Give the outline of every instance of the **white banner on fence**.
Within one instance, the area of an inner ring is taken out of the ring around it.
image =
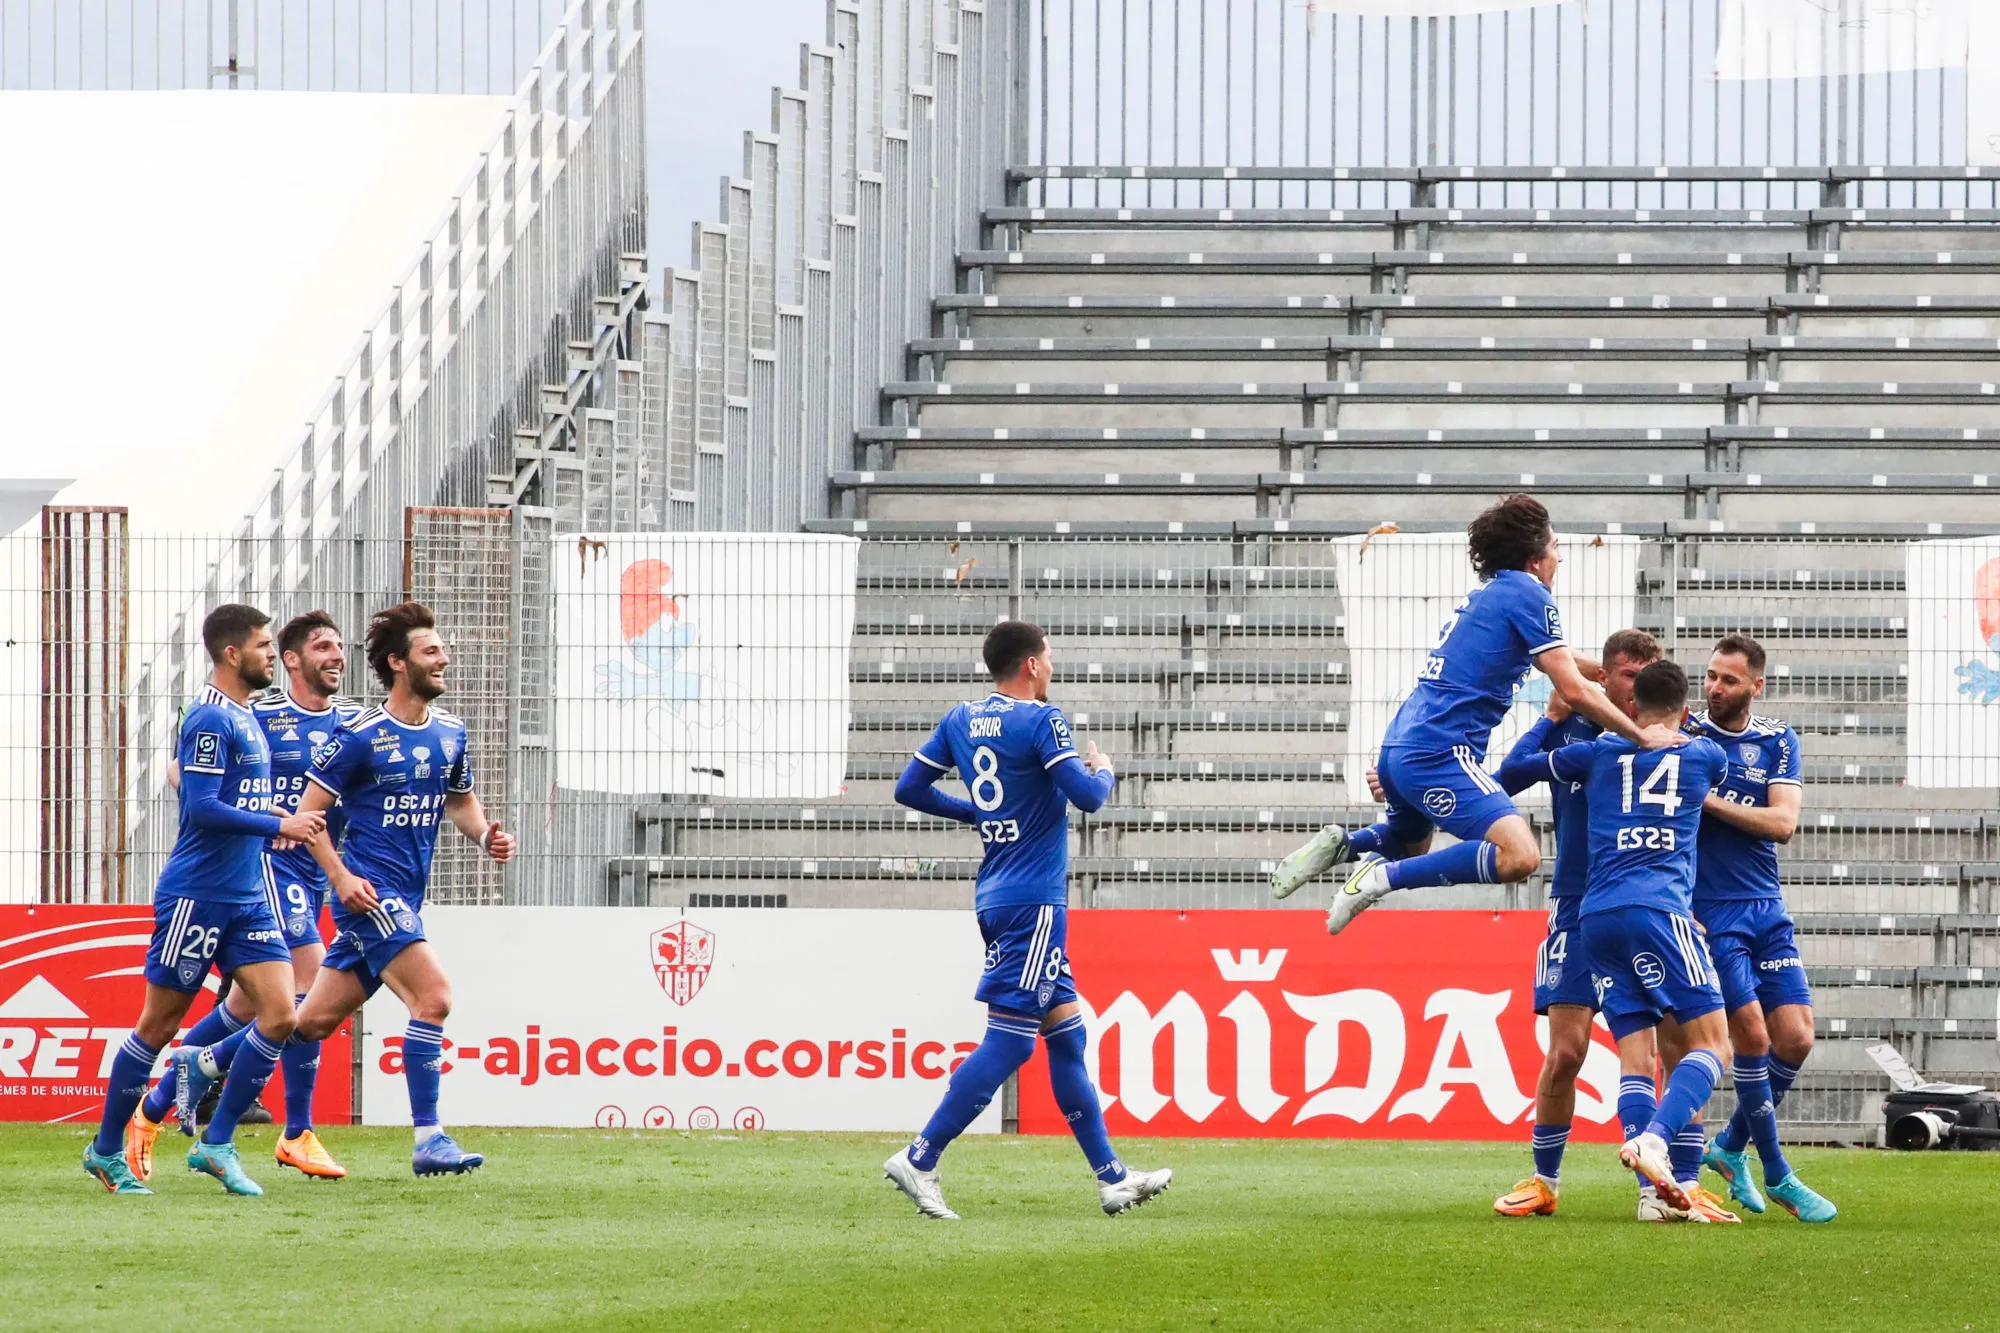
[[[838,794],[845,776],[849,699],[848,666],[859,543],[851,537],[795,534],[705,535],[560,535],[553,540],[557,664],[555,688],[558,783],[565,788],[605,792],[820,799]]]
[[[1908,783],[1917,787],[2000,787],[2000,537],[1910,543],[1906,551],[1906,584],[1908,599]]]
[[[971,997],[985,948],[971,911],[727,910],[433,907],[424,911],[426,930],[453,982],[440,1109],[445,1124],[883,1131],[916,1131],[934,1108],[953,1068],[982,1039],[986,1009]],[[410,1123],[399,1049],[408,1013],[386,988],[365,1010],[363,1113],[368,1124]],[[973,1124],[977,1132],[998,1132],[998,1102]]]
[[[1968,32],[1975,12],[1984,5],[1971,0],[1726,0],[1720,15],[1716,68],[1717,79],[1791,79],[1962,66],[1968,60]]]
[[[1373,764],[1390,720],[1415,681],[1444,621],[1475,584],[1461,533],[1393,534],[1333,540],[1351,662],[1345,779],[1350,802],[1369,803],[1364,770]],[[1633,623],[1640,542],[1631,536],[1558,535],[1563,557],[1554,588],[1568,643],[1594,658],[1608,634]],[[1545,707],[1550,693],[1547,678],[1535,672],[1516,696],[1516,706],[1493,734],[1490,754],[1495,761]]]

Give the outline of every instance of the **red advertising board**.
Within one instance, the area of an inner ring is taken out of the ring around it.
[[[148,906],[0,905],[0,1121],[94,1121],[101,1109],[110,1062],[140,1012],[144,993],[143,960],[154,922]],[[351,1024],[324,1044],[314,1112],[321,1123],[347,1123],[352,1119]],[[215,982],[213,977],[184,1020],[189,1026],[212,1007]],[[274,1077],[265,1094],[266,1102],[282,1115],[281,1080]]]
[[[1069,915],[1069,951],[1087,1012],[1093,1068],[1112,1134],[1467,1139],[1519,1139],[1530,1122],[1547,1029],[1533,1012],[1534,957],[1547,927],[1542,912],[1376,910],[1331,939],[1318,912],[1082,910]],[[1576,1138],[1616,1142],[1617,1056],[1601,1023],[1578,1086]],[[1021,1069],[1019,1118],[1023,1133],[1064,1133],[1067,1127],[1051,1096],[1045,1063],[1035,1059]]]

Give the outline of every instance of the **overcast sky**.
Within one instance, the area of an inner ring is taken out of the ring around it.
[[[650,258],[654,268],[688,264],[690,226],[697,220],[719,220],[719,179],[743,173],[743,132],[769,132],[772,88],[798,86],[800,45],[825,42],[827,0],[756,0],[752,3],[717,4],[712,0],[650,0],[647,6],[647,138],[650,199]]]

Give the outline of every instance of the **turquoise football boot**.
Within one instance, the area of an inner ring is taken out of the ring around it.
[[[254,1197],[263,1195],[261,1187],[245,1173],[234,1144],[210,1144],[198,1140],[194,1147],[190,1149],[187,1161],[190,1169],[208,1175],[220,1181],[229,1194]]]
[[[143,1184],[131,1170],[122,1153],[103,1155],[96,1153],[94,1143],[86,1146],[82,1161],[82,1169],[106,1188],[109,1193],[118,1194],[151,1195],[152,1191]]]
[[[1793,1171],[1777,1184],[1768,1186],[1771,1198],[1801,1221],[1809,1223],[1824,1223],[1833,1220],[1839,1214],[1836,1206],[1809,1187]]]
[[[1709,1140],[1704,1152],[1702,1164],[1719,1175],[1727,1182],[1731,1198],[1751,1214],[1763,1214],[1766,1210],[1766,1202],[1755,1182],[1750,1164],[1748,1151],[1731,1152],[1721,1147],[1718,1140]]]

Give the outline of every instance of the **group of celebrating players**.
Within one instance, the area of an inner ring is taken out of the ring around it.
[[[219,606],[205,617],[202,637],[213,668],[209,683],[181,718],[175,740],[179,833],[154,890],[154,929],[145,961],[146,1000],[132,1034],[114,1056],[100,1129],[83,1155],[83,1169],[113,1194],[148,1194],[156,1140],[170,1118],[195,1141],[187,1164],[240,1196],[263,1193],[243,1168],[233,1141],[236,1127],[278,1067],[283,1069],[287,1123],[274,1148],[277,1163],[321,1179],[346,1175],[313,1131],[311,1108],[321,1043],[385,983],[410,1011],[401,1053],[416,1137],[412,1166],[418,1176],[464,1173],[484,1163],[445,1133],[436,1115],[450,983],[425,936],[420,916],[442,815],[497,862],[512,858],[515,843],[474,794],[465,724],[433,703],[446,692],[450,656],[428,607],[407,601],[372,617],[365,638],[367,661],[387,697],[366,709],[339,697],[346,655],[339,627],[323,610],[299,615],[273,636],[268,615],[242,603]],[[234,981],[228,996],[190,1029],[149,1092],[152,1073],[213,968]],[[320,915],[329,898],[335,932],[330,947],[321,940]],[[197,1126],[197,1107],[221,1083],[207,1126]],[[281,660],[286,681],[274,687],[274,656]]]
[[[1540,866],[1540,841],[1511,796],[1541,781],[1551,784],[1556,843],[1548,932],[1536,958],[1535,1006],[1550,1028],[1532,1135],[1533,1173],[1493,1205],[1510,1218],[1555,1213],[1579,1076],[1599,1014],[1618,1046],[1621,1163],[1640,1178],[1640,1221],[1722,1223],[1741,1220],[1700,1182],[1705,1164],[1745,1210],[1764,1213],[1766,1195],[1804,1222],[1829,1222],[1838,1210],[1794,1173],[1780,1147],[1775,1113],[1813,1044],[1811,997],[1780,888],[1776,845],[1793,837],[1803,802],[1799,740],[1786,724],[1751,712],[1764,687],[1765,650],[1748,636],[1728,635],[1716,644],[1704,676],[1706,711],[1689,716],[1689,678],[1644,630],[1612,633],[1597,663],[1571,653],[1551,591],[1562,555],[1545,506],[1514,494],[1481,513],[1468,528],[1468,551],[1479,583],[1449,618],[1385,735],[1369,784],[1386,807],[1383,820],[1360,830],[1328,825],[1278,865],[1271,888],[1282,899],[1341,861],[1353,863],[1327,914],[1333,935],[1392,892],[1450,884],[1520,882]],[[955,706],[910,761],[895,795],[907,807],[977,827],[984,849],[974,900],[987,951],[976,997],[990,1006],[986,1038],[954,1073],[943,1101],[921,1135],[885,1163],[885,1173],[927,1218],[954,1219],[939,1183],[938,1157],[1043,1040],[1054,1094],[1099,1181],[1103,1210],[1115,1215],[1165,1190],[1172,1172],[1130,1172],[1114,1155],[1084,1059],[1086,1040],[1066,946],[1067,804],[1093,812],[1108,800],[1116,776],[1094,744],[1079,756],[1062,712],[1046,701],[1052,655],[1038,627],[1005,621],[986,638],[985,659],[996,686],[985,700]],[[1490,773],[1483,763],[1491,737],[1533,668],[1553,682],[1549,711]],[[1729,1062],[1738,1104],[1724,1131],[1709,1143],[1699,1118]],[[934,787],[954,767],[966,779],[969,801]],[[1765,1188],[1754,1181],[1747,1153],[1755,1144]],[[1457,841],[1432,850],[1438,828]]]
[[[1779,1147],[1776,1112],[1813,1043],[1812,1001],[1781,894],[1775,846],[1794,835],[1803,801],[1798,737],[1785,724],[1750,712],[1764,685],[1765,651],[1745,635],[1724,636],[1705,669],[1706,712],[1688,715],[1689,678],[1644,630],[1616,631],[1593,663],[1567,647],[1551,591],[1561,555],[1546,508],[1518,494],[1483,511],[1467,530],[1477,585],[1449,619],[1385,735],[1371,782],[1386,814],[1366,829],[1327,825],[1274,871],[1272,892],[1283,899],[1339,862],[1353,863],[1327,914],[1332,934],[1393,892],[1447,884],[1519,882],[1540,865],[1539,839],[1510,798],[1535,783],[1551,784],[1556,843],[1548,932],[1536,958],[1535,1005],[1550,1029],[1532,1131],[1533,1173],[1494,1204],[1507,1217],[1555,1213],[1580,1072],[1600,1014],[1619,1048],[1620,1161],[1639,1176],[1641,1221],[1738,1222],[1700,1178],[1706,1164],[1747,1211],[1765,1212],[1765,1194],[1805,1222],[1831,1221],[1837,1209],[1798,1178]],[[444,1133],[436,1112],[450,987],[419,919],[441,816],[500,862],[515,846],[474,795],[464,723],[437,707],[450,657],[427,608],[409,601],[376,614],[366,631],[367,662],[388,696],[370,709],[342,701],[343,638],[324,611],[295,617],[273,638],[263,612],[235,603],[212,611],[202,627],[214,674],[179,726],[180,833],[155,889],[144,1011],[113,1062],[103,1118],[82,1166],[113,1193],[149,1193],[155,1141],[169,1119],[194,1136],[197,1105],[219,1080],[220,1097],[187,1162],[237,1194],[259,1194],[233,1147],[234,1129],[277,1067],[284,1068],[286,1120],[275,1159],[317,1178],[344,1176],[311,1127],[319,1044],[385,983],[411,1013],[402,1048],[420,1175],[462,1173],[483,1163]],[[1040,628],[1012,620],[994,627],[983,648],[994,691],[950,710],[911,759],[895,790],[902,805],[976,828],[984,848],[974,905],[987,952],[975,996],[989,1007],[985,1038],[958,1067],[924,1131],[884,1164],[885,1173],[927,1218],[957,1219],[941,1192],[938,1158],[1042,1044],[1054,1094],[1097,1180],[1102,1210],[1115,1216],[1164,1192],[1173,1172],[1129,1169],[1113,1151],[1087,1063],[1087,1037],[1067,949],[1067,808],[1101,809],[1117,777],[1094,743],[1078,752],[1063,712],[1047,700],[1054,658]],[[1482,757],[1532,667],[1554,684],[1548,712],[1490,773]],[[193,1026],[149,1093],[152,1072],[213,967],[235,979],[230,996]],[[1707,1142],[1699,1118],[1729,1061],[1738,1104],[1723,1133]],[[322,944],[318,919],[330,890],[334,940]],[[965,779],[966,798],[936,787],[954,769]],[[1753,1144],[1763,1166],[1760,1192],[1747,1156]],[[287,679],[272,690],[274,651]],[[1438,828],[1457,841],[1432,850]]]

